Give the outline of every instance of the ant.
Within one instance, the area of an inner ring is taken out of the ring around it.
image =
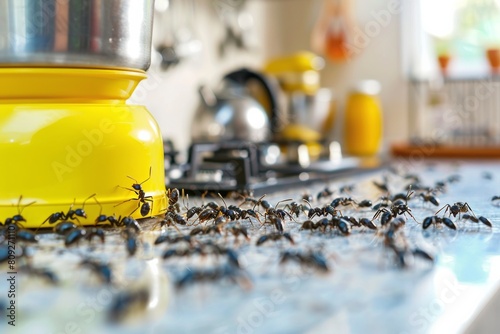
[[[379,182],[375,180],[372,180],[372,184],[376,187],[381,191],[385,193],[389,193],[388,180],[386,176],[383,177],[383,182]]]
[[[392,202],[388,210],[386,207],[385,207],[378,210],[372,219],[375,219],[381,215],[381,224],[384,225],[389,222],[394,218],[395,218],[399,215],[405,215],[408,213],[416,223],[417,221],[411,212],[411,210],[408,206],[408,201],[411,197],[414,192],[409,189],[405,199],[399,198]]]
[[[237,224],[227,228],[226,231],[229,231],[237,239],[240,234],[244,236],[247,241],[251,239],[249,237],[248,235],[248,231],[243,225],[242,227],[239,223]]]
[[[424,219],[422,225],[423,229],[427,229],[430,225],[438,226],[436,225],[442,224],[451,229],[456,230],[457,228],[456,224],[450,219],[446,217],[433,216],[429,216]]]
[[[112,272],[111,267],[107,264],[105,264],[89,258],[86,258],[80,262],[80,266],[89,268],[93,273],[101,279],[104,283],[109,284],[112,282]]]
[[[280,240],[283,238],[286,238],[291,244],[295,244],[294,240],[293,239],[289,233],[279,233],[273,232],[275,233],[271,233],[264,235],[263,235],[257,240],[256,245],[259,246],[266,242],[266,241],[271,240],[275,241]]]
[[[190,283],[206,281],[212,281],[219,280],[225,278],[229,278],[232,282],[239,283],[243,287],[248,287],[249,289],[252,285],[250,279],[244,273],[241,269],[228,265],[223,266],[214,268],[193,270],[190,269],[185,272],[180,279],[176,281],[176,286],[178,289],[183,288]]]
[[[175,244],[183,241],[188,243],[188,244],[192,245],[193,239],[190,235],[182,235],[171,236],[167,234],[160,234],[162,235],[158,236],[154,243],[156,245],[166,242],[170,244]]]
[[[355,187],[355,185],[353,184],[349,185],[345,185],[339,188],[339,192],[342,194],[343,193],[352,193],[354,191]]]
[[[81,228],[75,228],[67,232],[65,240],[65,246],[67,247],[75,243],[78,243],[79,241],[80,240],[86,236],[87,232],[85,229]]]
[[[480,222],[489,227],[492,228],[492,224],[490,220],[487,218],[483,216],[476,217],[472,215],[466,213],[462,215],[462,219],[467,220],[469,220],[474,223],[478,223]]]
[[[330,224],[332,228],[336,227],[343,235],[349,235],[351,231],[351,223],[349,217],[340,217],[336,216],[331,218]]]
[[[326,198],[332,195],[333,195],[333,191],[328,188],[330,187],[325,187],[323,190],[318,193],[316,197],[318,201],[322,198]]]
[[[137,310],[146,309],[151,298],[149,290],[145,287],[135,291],[124,291],[117,294],[114,298],[108,311],[108,318],[113,322],[119,322],[125,319],[132,311],[137,312]]]
[[[211,225],[209,226],[200,227],[198,226],[191,230],[190,235],[192,236],[200,234],[208,234],[215,233],[220,235],[221,233],[221,226],[219,225]]]
[[[111,216],[109,216],[102,214],[102,206],[100,202],[94,196],[94,200],[100,207],[100,212],[98,216],[95,220],[95,224],[96,226],[103,223],[110,222],[108,223],[112,225],[110,226],[117,226],[119,223],[118,219],[113,215]]]
[[[307,192],[302,195],[302,200],[309,201],[307,202],[311,202],[313,201],[313,197],[309,192],[308,194]]]
[[[43,221],[41,225],[37,229],[41,228],[43,224],[47,222],[51,225],[59,221],[76,220],[78,223],[79,221],[78,217],[83,218],[88,218],[84,209],[86,202],[91,198],[92,198],[97,194],[93,194],[84,200],[82,204],[82,208],[80,208],[73,210],[73,207],[76,201],[76,198],[66,213],[62,211],[53,213]]]
[[[126,176],[135,182],[131,187],[133,188],[120,187],[127,190],[134,192],[137,196],[137,198],[131,198],[120,203],[114,206],[115,207],[122,204],[130,201],[137,200],[138,204],[137,208],[133,210],[130,214],[131,215],[138,209],[140,208],[140,213],[143,218],[148,215],[152,209],[153,200],[153,196],[146,196],[146,194],[142,188],[142,184],[148,181],[151,177],[152,168],[150,166],[148,178],[140,183],[136,180],[130,176]]]
[[[465,213],[470,212],[475,216],[472,209],[471,208],[467,202],[456,202],[452,205],[448,204],[445,205],[434,214],[436,215],[441,211],[446,208],[445,213],[449,211],[449,215],[453,215],[453,217],[459,216],[460,219],[460,213]]]
[[[350,197],[338,197],[331,202],[330,206],[334,207],[332,208],[336,208],[339,206],[346,206],[353,205],[357,204],[355,200]]]
[[[329,216],[327,215],[335,216],[339,214],[342,214],[340,210],[336,210],[334,205],[325,205],[325,206],[321,208],[319,207],[313,208],[309,202],[308,204],[310,208],[308,212],[308,219],[312,219],[316,216]]]
[[[132,228],[126,228],[126,229],[122,231],[122,236],[125,240],[125,243],[127,251],[129,255],[129,256],[133,256],[136,252],[138,248],[139,244],[138,236],[136,230]]]
[[[29,203],[25,205],[24,205],[21,209],[20,204],[22,200],[22,194],[19,198],[17,205],[18,214],[15,215],[11,217],[7,218],[3,224],[3,226],[12,225],[16,226],[21,225],[20,222],[26,222],[26,219],[22,216],[22,212],[26,207],[31,205],[35,203],[35,201]]]
[[[427,192],[428,193],[420,193],[419,196],[421,197],[424,202],[429,202],[436,206],[439,206],[440,203],[438,198],[431,193]]]
[[[64,236],[71,230],[77,228],[77,225],[72,222],[68,221],[64,221],[59,223],[54,227],[55,228],[53,230],[56,234]]]
[[[326,229],[326,227],[331,226],[331,221],[327,218],[323,218],[316,222],[311,221],[313,220],[308,220],[304,221],[300,229],[303,230],[310,230],[312,231],[321,228],[323,231],[323,233]]]
[[[16,238],[19,240],[26,242],[33,243],[37,243],[39,239],[39,237],[36,233],[29,230],[23,229],[18,229],[16,233]]]
[[[313,252],[311,251],[307,253],[302,252],[298,251],[285,251],[281,253],[280,260],[280,264],[284,264],[285,262],[294,261],[302,265],[309,266],[324,272],[328,272],[329,268],[326,260],[322,253],[318,252]]]
[[[166,193],[168,200],[168,206],[167,211],[170,212],[174,212],[179,213],[180,209],[178,201],[179,197],[179,190],[176,188],[172,189],[168,189]]]
[[[303,212],[304,212],[309,209],[304,204],[300,204],[294,201],[289,204],[288,203],[285,207],[286,210],[288,208],[290,214],[296,216],[297,219],[302,211]],[[308,203],[311,201],[309,201],[304,199],[302,199]]]
[[[38,277],[47,280],[47,282],[51,284],[56,285],[59,283],[59,279],[57,275],[52,271],[49,269],[45,268],[41,268],[35,267],[28,263],[22,266],[21,265],[20,271],[31,276]]]

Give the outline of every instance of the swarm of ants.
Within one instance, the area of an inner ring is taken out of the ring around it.
[[[132,197],[116,205],[134,201],[138,204],[129,215],[117,217],[113,214],[105,214],[96,194],[92,194],[81,202],[81,207],[74,202],[67,210],[51,213],[34,231],[23,227],[26,220],[23,214],[34,202],[23,204],[21,195],[17,204],[18,214],[4,219],[0,236],[0,264],[8,260],[7,234],[13,229],[22,250],[20,257],[24,256],[25,248],[40,242],[39,229],[50,228],[53,233],[59,236],[65,248],[77,247],[99,244],[105,246],[110,235],[122,243],[122,250],[130,257],[140,257],[146,242],[143,237],[145,232],[158,233],[151,246],[158,251],[159,257],[166,266],[171,266],[182,259],[202,263],[174,277],[175,286],[180,290],[199,282],[224,282],[235,283],[247,288],[252,286],[252,278],[240,261],[241,245],[248,249],[263,249],[276,250],[279,255],[277,266],[284,266],[293,261],[303,268],[325,273],[333,271],[328,255],[321,250],[308,247],[307,240],[312,237],[326,239],[347,238],[354,234],[372,234],[382,246],[380,253],[389,254],[395,267],[406,269],[416,260],[432,264],[435,255],[415,245],[406,237],[405,230],[408,220],[412,220],[425,231],[459,230],[462,222],[493,227],[491,220],[483,216],[477,216],[467,202],[456,202],[440,206],[440,195],[445,193],[450,185],[460,180],[459,175],[453,175],[430,186],[425,186],[419,176],[412,174],[398,175],[405,183],[400,193],[391,191],[394,187],[387,176],[370,182],[379,195],[375,198],[358,198],[352,195],[356,188],[356,184],[347,184],[337,188],[325,187],[315,194],[304,193],[297,198],[289,198],[273,201],[266,194],[259,197],[238,195],[234,197],[224,197],[219,193],[212,193],[209,202],[205,193],[193,203],[181,189],[167,189],[165,193],[168,205],[160,215],[148,220],[148,224],[131,217],[138,209],[142,217],[147,217],[153,210],[153,198],[142,188],[151,177],[151,168],[147,179],[140,182],[129,176],[133,183],[129,186],[118,186],[129,191]],[[149,297],[145,291],[125,292],[117,294],[110,310],[110,318],[115,320],[121,318],[121,311],[134,303],[143,303]],[[82,258],[79,267],[91,272],[104,284],[113,284],[113,265],[87,256]],[[49,269],[35,266],[32,260],[26,260],[22,269],[29,275],[44,277],[53,285],[59,282],[57,274]],[[87,218],[84,205],[92,199],[102,209],[97,217],[90,217],[95,224],[84,227],[78,219]],[[418,220],[411,208],[418,207],[433,211],[432,215]],[[497,207],[500,202],[500,196],[493,196],[490,202]]]

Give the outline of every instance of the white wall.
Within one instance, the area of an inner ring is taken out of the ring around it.
[[[212,0],[194,0],[197,6],[196,13],[196,31],[205,46],[201,55],[163,72],[154,66],[150,69],[148,80],[142,83],[133,97],[132,102],[145,104],[153,114],[160,125],[164,137],[172,138],[180,148],[188,148],[190,135],[189,131],[195,109],[198,103],[197,88],[200,83],[216,84],[224,73],[239,66],[248,66],[257,68],[269,57],[281,55],[303,49],[309,49],[311,31],[320,9],[321,0],[280,0],[272,1],[258,0],[248,1],[248,8],[254,19],[254,38],[258,43],[254,52],[234,52],[224,59],[220,59],[217,54],[217,45],[223,35],[223,27],[215,13]],[[322,74],[322,85],[335,88],[341,106],[350,87],[357,81],[363,79],[375,79],[380,81],[382,85],[381,99],[385,118],[385,137],[387,142],[404,139],[407,135],[407,84],[402,75],[401,56],[401,23],[399,14],[391,14],[390,10],[399,4],[400,0],[356,0],[355,5],[356,20],[360,29],[355,31],[355,46],[361,46],[362,52],[351,61],[341,64],[328,63]],[[382,10],[389,15],[379,16]],[[359,37],[364,33],[368,38]]]

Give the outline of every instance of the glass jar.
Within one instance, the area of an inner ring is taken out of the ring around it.
[[[363,80],[357,84],[351,92],[348,98],[345,111],[344,142],[344,149],[347,154],[363,156],[371,156],[377,154],[380,148],[382,136],[382,112],[378,96],[380,89],[380,85],[378,81],[372,80]]]

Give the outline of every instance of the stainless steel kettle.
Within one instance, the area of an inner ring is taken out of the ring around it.
[[[277,93],[274,87],[265,76],[257,72],[244,68],[227,74],[223,79],[223,89],[215,94],[208,87],[203,86],[199,89],[201,101],[192,125],[192,136],[193,142],[247,141],[256,142],[264,142],[270,140],[277,126]],[[249,94],[247,85],[252,79],[260,85],[267,96],[269,107],[268,113],[256,99]]]

